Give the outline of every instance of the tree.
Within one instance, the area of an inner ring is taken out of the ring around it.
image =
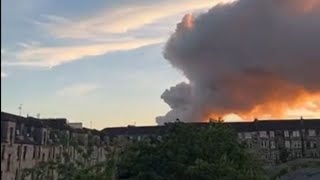
[[[221,123],[210,123],[209,126],[200,128],[190,124],[185,124],[177,121],[176,123],[168,124],[165,133],[161,140],[156,141],[153,139],[145,140],[134,143],[124,150],[124,154],[120,155],[118,165],[118,170],[120,178],[125,179],[154,180],[177,180],[181,179],[188,180],[199,180],[228,179],[233,180],[264,179],[264,174],[259,162],[246,150],[244,146],[239,143],[235,135],[231,130]]]
[[[280,162],[283,163],[287,162],[290,154],[289,153],[287,149],[286,148],[282,148],[280,151],[279,158]]]

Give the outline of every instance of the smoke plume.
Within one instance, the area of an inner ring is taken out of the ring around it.
[[[158,124],[173,121],[178,118],[183,121],[203,121],[210,117],[222,117],[231,113],[237,114],[244,119],[249,119],[266,116],[278,118],[284,116],[288,110],[301,107],[308,103],[312,103],[313,110],[320,112],[320,30],[320,0],[239,0],[232,3],[217,5],[204,14],[194,17],[190,14],[186,15],[178,25],[175,32],[168,41],[164,50],[164,57],[176,68],[181,71],[189,79],[190,83],[181,83],[165,91],[160,97],[173,109],[164,116],[155,118]]]

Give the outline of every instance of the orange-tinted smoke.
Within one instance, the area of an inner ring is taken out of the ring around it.
[[[320,1],[318,0],[291,0],[291,6],[288,6],[285,2],[285,6],[281,7],[282,8],[286,9],[292,12],[296,12],[307,13],[320,8]]]
[[[173,66],[181,71],[188,79],[190,83],[180,89],[176,85],[160,97],[171,106],[172,110],[165,115],[156,119],[159,124],[178,118],[187,122],[219,118],[231,114],[239,115],[243,119],[251,120],[255,118],[283,118],[288,116],[288,112],[300,108],[320,114],[320,84],[319,80],[320,74],[320,53],[319,49],[320,45],[319,37],[320,27],[320,0],[273,0],[267,1],[239,0],[231,4],[215,6],[207,12],[194,18],[191,14],[186,15],[178,25],[176,31],[167,42],[164,51],[164,56]],[[186,89],[190,93],[183,95]],[[301,116],[306,115],[302,111]]]
[[[236,99],[239,101],[251,103],[250,101],[254,98],[256,105],[250,109],[241,109],[240,106],[235,106],[233,109],[229,107],[227,109],[221,108],[222,109],[216,108],[214,112],[210,111],[210,110],[204,113],[203,120],[206,121],[211,118],[214,119],[223,117],[228,115],[231,113],[236,114],[244,120],[251,120],[257,118],[269,118],[273,119],[282,118],[286,118],[289,116],[288,111],[295,109],[305,109],[320,114],[320,91],[311,92],[302,87],[283,80],[280,80],[275,77],[269,76],[260,77],[254,76],[243,76],[239,75],[238,78],[231,81],[226,80],[226,86],[227,86],[234,91],[230,95],[232,99]],[[250,88],[243,88],[244,86]]]
[[[184,28],[185,27],[189,29],[191,29],[193,26],[194,19],[192,14],[186,14],[183,19]]]

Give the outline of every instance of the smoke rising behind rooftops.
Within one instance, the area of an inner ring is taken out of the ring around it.
[[[217,5],[204,14],[194,17],[188,13],[177,26],[176,30],[169,39],[164,50],[164,56],[173,66],[184,74],[189,79],[189,83],[181,83],[165,91],[161,97],[172,109],[167,114],[156,118],[158,124],[173,121],[178,118],[182,121],[203,121],[211,117],[222,117],[229,114],[236,114],[244,119],[267,116],[277,118],[285,116],[290,109],[303,107],[312,104],[312,111],[320,112],[320,0],[270,0],[266,1],[256,0],[239,0],[232,3]]]

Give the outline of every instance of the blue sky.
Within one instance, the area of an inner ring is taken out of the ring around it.
[[[88,1],[70,0],[66,1],[58,0],[3,0],[2,4],[1,79],[1,110],[17,114],[19,104],[23,104],[22,114],[35,116],[38,112],[43,117],[65,117],[70,121],[80,121],[89,127],[92,120],[92,126],[99,129],[112,126],[125,126],[129,124],[144,125],[150,125],[155,124],[155,117],[166,113],[170,108],[161,100],[160,96],[165,89],[182,81],[187,81],[179,71],[171,67],[169,63],[162,57],[162,51],[165,41],[175,29],[176,25],[185,13],[199,13],[206,10],[219,1],[205,0],[164,0],[160,1],[152,0],[102,0]]]

